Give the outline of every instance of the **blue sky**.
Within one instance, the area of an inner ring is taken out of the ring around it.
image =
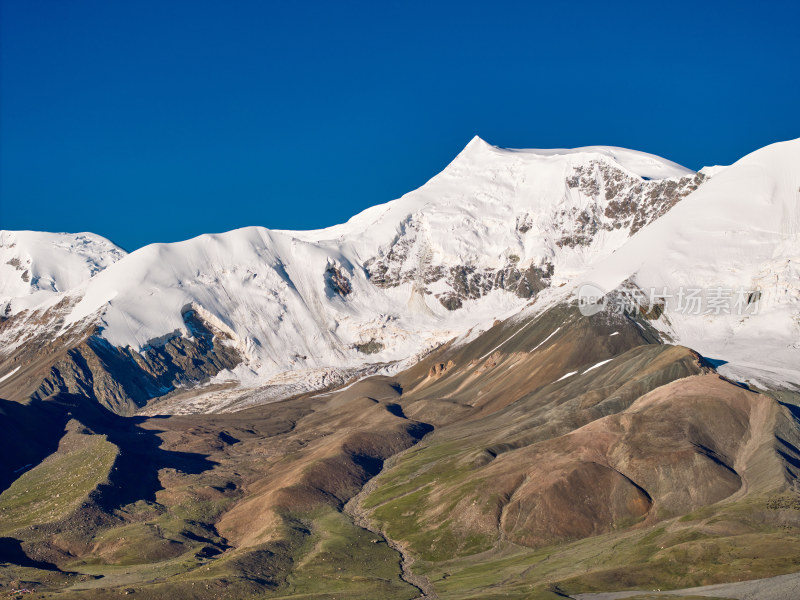
[[[131,250],[151,242],[172,241],[248,225],[297,229],[317,228],[341,222],[366,207],[392,199],[420,185],[443,168],[475,134],[504,147],[569,147],[598,144],[624,146],[656,153],[695,169],[707,164],[726,164],[763,145],[799,136],[800,9],[797,2],[533,2],[316,2],[137,0],[2,0],[2,77],[0,89],[0,228],[96,232]]]

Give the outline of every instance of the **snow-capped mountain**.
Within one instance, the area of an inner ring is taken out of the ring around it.
[[[674,273],[706,274],[704,282],[730,283],[717,274],[739,268],[753,274],[729,282],[760,286],[756,271],[792,283],[791,257],[797,255],[797,176],[797,141],[764,149],[764,160],[748,157],[733,166],[694,172],[650,154],[612,147],[591,147],[568,150],[509,150],[493,147],[476,136],[442,173],[398,200],[370,208],[341,225],[317,231],[291,232],[252,227],[171,244],[153,244],[127,255],[98,236],[73,236],[72,249],[84,239],[91,249],[69,251],[63,261],[51,258],[58,252],[41,241],[16,260],[21,265],[58,264],[60,269],[47,296],[30,293],[3,280],[6,321],[0,329],[0,365],[8,365],[31,340],[88,340],[100,366],[117,362],[148,372],[149,382],[139,401],[215,376],[213,383],[236,381],[247,386],[280,385],[279,395],[344,382],[351,374],[410,364],[429,349],[466,332],[484,328],[534,302],[566,297],[575,284],[589,277],[610,289],[636,274],[640,285],[674,285]],[[670,317],[661,327],[678,341],[704,339],[706,332]],[[72,385],[66,371],[82,382],[80,371],[64,364],[37,393]],[[753,335],[759,335],[767,320],[750,318]],[[12,256],[7,267],[20,279]],[[786,319],[796,318],[797,308],[788,308]],[[22,233],[5,231],[3,241]],[[218,408],[216,401],[197,409]],[[738,235],[725,234],[736,224]],[[728,244],[717,254],[714,244]],[[708,256],[715,260],[698,269]],[[113,391],[121,398],[131,391]]]
[[[66,292],[79,286],[107,267],[125,256],[126,252],[103,237],[90,233],[69,234],[26,231],[0,231],[0,309],[5,316],[39,305],[56,295]]]
[[[92,279],[70,317],[71,322],[97,313],[103,321],[103,336],[114,345],[140,348],[157,339],[183,330],[182,311],[190,305],[229,333],[252,365],[268,374],[299,367],[352,366],[365,360],[355,347],[373,342],[374,361],[397,361],[424,347],[516,307],[554,279],[564,279],[621,246],[632,232],[655,218],[696,187],[703,178],[669,163],[629,151],[595,148],[558,154],[499,150],[475,138],[443,173],[399,200],[367,210],[344,225],[313,232],[272,231],[254,227],[174,244],[151,245],[131,254],[124,262]],[[663,173],[678,177],[645,182],[632,168],[651,175]]]
[[[234,377],[261,381],[286,373],[315,373],[405,361],[446,340],[522,307],[548,285],[566,281],[618,248],[638,229],[662,215],[706,178],[656,156],[620,148],[592,147],[569,150],[503,150],[475,137],[443,172],[403,198],[364,211],[343,225],[307,232],[275,231],[253,227],[172,244],[152,244],[120,259],[120,251],[112,246],[91,264],[100,272],[87,274],[66,260],[61,263],[70,276],[52,287],[66,298],[62,330],[79,323],[99,325],[102,338],[115,347],[139,350],[192,334],[185,317],[190,310],[225,336],[243,359]],[[8,316],[32,305],[13,301],[6,303]]]

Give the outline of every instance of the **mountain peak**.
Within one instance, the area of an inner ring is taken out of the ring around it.
[[[488,150],[499,150],[499,148],[490,144],[476,134],[467,144],[458,156],[469,154],[479,153]]]
[[[585,162],[601,158],[616,164],[633,174],[644,179],[662,179],[677,178],[693,175],[693,171],[679,164],[650,153],[613,146],[590,146],[571,148],[532,149],[504,148],[490,144],[476,134],[458,155],[456,159],[468,158],[472,160],[480,159],[488,155],[504,156],[518,160],[525,160],[527,156],[531,161],[571,156],[579,162],[585,158]]]
[[[47,298],[77,287],[110,265],[124,257],[127,253],[107,239],[92,233],[51,233],[45,232],[0,230],[0,308],[10,313],[26,309]]]

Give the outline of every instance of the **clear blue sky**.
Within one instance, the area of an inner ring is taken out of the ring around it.
[[[800,136],[800,9],[797,1],[750,2],[419,2],[131,0],[2,0],[2,32],[0,228],[96,232],[131,250],[153,241],[173,241],[252,224],[276,228],[316,228],[342,222],[363,208],[401,196],[439,172],[475,134],[504,147],[568,147],[597,144],[618,145],[656,153],[695,169],[707,164],[726,164],[763,145]]]

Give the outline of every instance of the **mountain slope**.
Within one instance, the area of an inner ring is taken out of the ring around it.
[[[111,598],[131,592],[142,598],[286,597],[419,598],[419,585],[443,598],[563,598],[567,592],[628,587],[674,587],[791,572],[800,546],[800,525],[792,483],[798,475],[800,437],[790,394],[782,402],[724,381],[691,349],[658,343],[657,333],[643,315],[620,316],[608,311],[585,318],[574,304],[559,304],[535,316],[517,315],[462,343],[449,343],[396,377],[372,376],[342,390],[265,404],[231,414],[123,418],[81,396],[60,392],[28,404],[0,401],[0,441],[10,454],[22,438],[31,451],[3,473],[0,514],[9,515],[0,545],[0,583],[14,581],[52,598]],[[52,497],[37,495],[26,483],[43,479],[70,492]],[[57,468],[79,460],[92,472],[82,480]],[[47,432],[21,430],[22,424],[52,423]],[[25,501],[38,511],[26,520]],[[104,453],[84,459],[93,447]]]

